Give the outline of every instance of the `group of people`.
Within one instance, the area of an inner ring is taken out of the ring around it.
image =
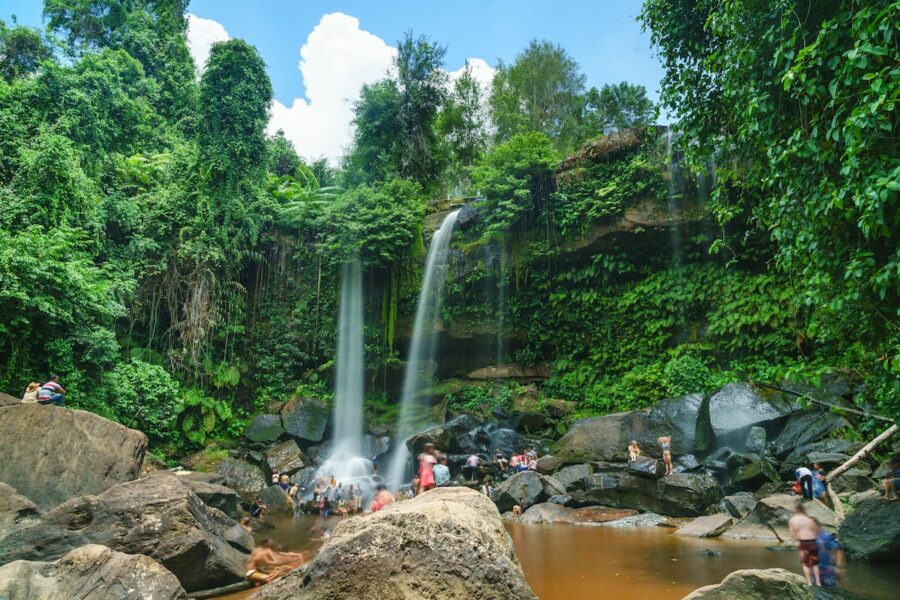
[[[666,470],[665,475],[670,475],[674,472],[672,460],[672,438],[669,436],[662,436],[657,439]],[[642,452],[636,440],[632,440],[628,447],[629,462],[635,462],[641,457]]]
[[[796,481],[793,486],[792,491],[795,495],[802,495],[805,500],[817,499],[830,506],[830,501],[828,497],[826,483],[826,472],[820,463],[814,463],[810,469],[802,465],[794,471]]]
[[[447,486],[451,481],[451,474],[447,462],[447,455],[443,453],[432,443],[427,443],[417,458],[418,468],[413,482],[412,495],[418,495],[433,488]],[[507,471],[518,472],[537,469],[538,452],[532,447],[524,449],[508,458],[498,446],[493,456],[499,474]],[[486,462],[479,454],[471,453],[463,466],[463,475],[468,482],[477,482]],[[481,481],[481,491],[490,497],[492,490],[490,476],[485,476]]]
[[[345,487],[343,483],[337,481],[332,476],[330,480],[318,479],[315,486],[313,497],[316,507],[320,515],[325,518],[334,513],[343,516],[362,511],[363,492],[360,486],[352,484]]]
[[[837,539],[833,534],[821,527],[820,523],[808,514],[802,501],[795,510],[795,514],[789,521],[789,529],[792,536],[798,543],[798,549],[801,563],[805,577],[810,585],[823,586],[837,586],[842,575],[845,562],[844,553]]]
[[[59,376],[54,374],[45,383],[35,382],[29,383],[21,400],[23,404],[35,403],[43,405],[52,404],[59,406],[63,405],[65,399],[66,391],[59,383]]]

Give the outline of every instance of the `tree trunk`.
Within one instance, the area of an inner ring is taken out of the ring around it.
[[[840,500],[831,487],[830,482],[851,468],[875,449],[880,444],[889,438],[898,431],[898,424],[893,425],[865,446],[847,461],[834,470],[826,476],[826,489],[831,499],[835,509],[835,515],[836,523],[839,527],[844,519],[844,511]]]

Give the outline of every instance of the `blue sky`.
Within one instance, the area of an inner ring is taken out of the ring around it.
[[[284,129],[303,155],[337,155],[347,142],[347,118],[352,92],[363,82],[380,78],[390,60],[390,50],[405,31],[412,29],[448,46],[446,65],[450,72],[461,67],[466,59],[477,58],[486,61],[481,74],[487,80],[498,59],[509,62],[535,37],[561,43],[581,65],[589,86],[624,81],[645,85],[652,100],[657,98],[662,69],[636,19],[641,7],[641,0],[390,0],[293,0],[192,0],[188,12],[202,19],[193,21],[191,36],[195,43],[191,50],[228,37],[243,38],[257,47],[266,62],[277,100],[273,108],[273,126]],[[22,24],[41,25],[42,2],[38,0],[0,0],[0,19],[16,14]],[[299,72],[300,48],[309,43],[306,71]],[[328,135],[334,138],[327,143],[311,141]],[[319,37],[309,37],[318,25]],[[341,17],[322,20],[335,12]]]

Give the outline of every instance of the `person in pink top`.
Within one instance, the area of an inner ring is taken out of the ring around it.
[[[53,404],[58,406],[62,406],[65,396],[65,390],[59,383],[59,376],[54,374],[50,378],[47,382],[42,385],[38,393],[37,402],[42,405]]]
[[[437,462],[435,455],[435,446],[431,442],[425,445],[424,451],[418,456],[419,466],[418,474],[420,482],[419,487],[420,493],[435,488],[435,481],[433,471],[434,466]]]

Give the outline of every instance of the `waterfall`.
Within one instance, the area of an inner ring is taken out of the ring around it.
[[[319,467],[318,475],[328,480],[332,477],[346,486],[352,484],[361,486],[367,499],[373,486],[371,461],[363,455],[363,398],[364,364],[363,337],[363,290],[361,266],[357,259],[342,265],[340,281],[338,336],[335,376],[335,397],[332,422],[333,430],[331,445],[327,460]]]
[[[507,282],[506,278],[507,266],[507,253],[505,245],[501,245],[499,251],[498,300],[497,317],[496,366],[500,367],[507,358],[506,338],[505,333],[507,306],[506,295],[507,297]]]
[[[446,267],[448,260],[450,239],[459,209],[447,215],[431,240],[426,259],[426,269],[419,297],[410,348],[405,369],[399,418],[387,478],[395,488],[407,481],[407,466],[411,456],[406,446],[406,440],[412,433],[422,415],[416,415],[416,408],[422,407],[419,401],[424,389],[431,383],[436,356],[440,316]]]

